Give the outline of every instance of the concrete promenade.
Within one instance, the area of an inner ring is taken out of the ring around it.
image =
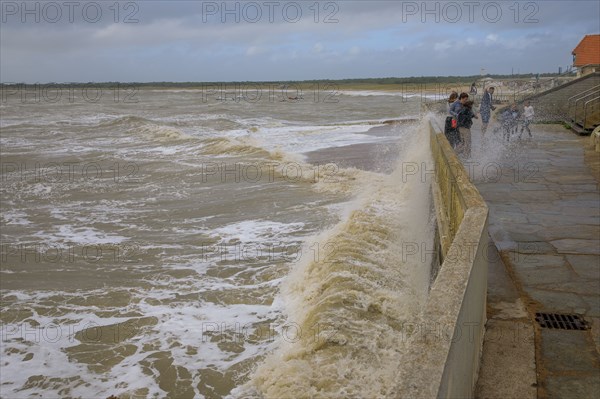
[[[489,233],[495,245],[489,250],[488,322],[481,370],[476,392],[477,398],[600,398],[600,198],[597,170],[584,162],[584,146],[588,145],[589,137],[580,137],[558,125],[532,125],[534,138],[509,144],[504,150],[505,154],[492,165],[485,164],[486,143],[482,147],[478,121],[473,132],[475,148],[480,148],[480,153],[473,156],[479,160],[476,166],[465,164],[471,170],[470,175],[489,207]],[[544,328],[535,321],[536,313],[580,314],[591,325],[590,329],[580,331]],[[599,153],[588,152],[597,166]]]

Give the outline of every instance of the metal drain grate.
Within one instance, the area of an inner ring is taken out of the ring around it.
[[[572,314],[539,313],[536,313],[536,320],[542,328],[569,330],[586,330],[590,328],[589,324],[584,319],[578,315]]]

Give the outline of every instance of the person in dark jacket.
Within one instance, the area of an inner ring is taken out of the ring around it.
[[[517,132],[518,122],[520,118],[520,114],[516,105],[513,103],[511,107],[506,109],[501,115],[501,120],[503,131],[503,137],[505,141],[509,141],[512,134]]]
[[[472,118],[478,119],[478,117],[473,111],[473,101],[468,101],[463,104],[462,109],[458,112],[457,119],[457,123],[459,131],[461,142],[461,146],[458,148],[460,153],[469,158],[471,154],[471,128],[473,123]]]
[[[470,89],[470,94],[475,95],[477,94],[477,91],[476,82],[473,82]]]
[[[491,111],[497,109],[493,105],[493,95],[495,88],[490,86],[484,93],[482,97],[480,108],[480,113],[482,121],[482,135],[484,135],[487,129],[488,124],[491,116]]]

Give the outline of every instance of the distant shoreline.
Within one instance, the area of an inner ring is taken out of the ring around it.
[[[284,81],[257,81],[189,82],[121,82],[117,81],[105,82],[38,82],[34,83],[16,82],[0,82],[0,87],[36,86],[67,87],[83,87],[87,86],[98,87],[109,87],[118,85],[157,89],[164,88],[200,88],[212,85],[239,85],[292,86],[296,85],[302,87],[318,85],[336,85],[346,90],[396,90],[400,87],[413,85],[417,87],[424,84],[431,85],[456,85],[467,86],[484,78],[490,78],[497,81],[504,81],[527,80],[534,78],[537,74],[506,75],[464,76],[441,76],[373,78],[355,79],[331,79]],[[539,79],[562,76],[556,73],[544,73],[539,75]]]

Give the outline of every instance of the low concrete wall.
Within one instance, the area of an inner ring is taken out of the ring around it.
[[[472,397],[478,373],[486,322],[488,223],[488,208],[475,187],[470,182],[467,174],[440,129],[430,124],[430,145],[435,165],[436,178],[432,188],[438,222],[439,238],[443,262],[433,285],[421,320],[411,336],[409,360],[413,365],[406,375],[400,377],[398,396],[404,398],[465,398]]]

